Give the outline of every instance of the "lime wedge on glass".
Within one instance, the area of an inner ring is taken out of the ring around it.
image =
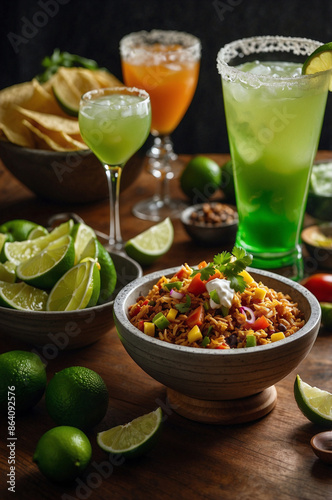
[[[96,238],[96,235],[93,229],[87,225],[83,223],[76,223],[73,228],[71,234],[74,239],[75,251],[75,265],[83,259],[82,255],[88,243],[90,242],[91,238]]]
[[[100,289],[100,280],[99,265],[96,260],[88,259],[73,267],[62,276],[52,289],[49,295],[46,307],[47,311],[70,311],[82,309],[96,305],[99,297]]]
[[[112,454],[120,454],[126,457],[131,458],[137,457],[149,451],[156,443],[160,435],[162,424],[162,411],[160,407],[152,412],[137,418],[124,425],[119,425],[110,429],[97,434],[97,444],[105,451]]]
[[[48,297],[47,292],[31,286],[23,282],[15,283],[7,283],[0,280],[0,305],[3,306],[25,311],[42,311],[46,310],[46,304]]]
[[[8,261],[4,263],[0,263],[0,281],[4,281],[10,283],[14,283],[16,280],[16,266],[12,263]]]
[[[157,259],[166,253],[170,248],[174,239],[174,229],[170,219],[166,218],[165,220],[153,226],[126,242],[125,249],[128,255],[142,265],[148,265],[153,263]]]
[[[61,237],[70,234],[74,223],[71,219],[52,230],[48,235],[39,237],[35,239],[30,240],[9,242],[5,243],[1,252],[0,261],[4,263],[7,259],[17,265],[24,261],[33,257],[47,247],[49,243]]]
[[[302,68],[302,74],[308,75],[332,69],[332,42],[329,42],[317,48],[305,61]],[[329,86],[329,90],[332,91],[332,75]]]
[[[312,422],[325,427],[332,428],[332,394],[324,390],[311,386],[302,380],[298,374],[294,384],[294,393],[295,399],[299,408],[306,417]]]
[[[71,268],[74,264],[75,253],[73,240],[71,236],[66,235],[48,244],[49,245],[33,257],[19,264],[16,270],[17,277],[21,280],[31,285],[38,287],[47,289],[52,288],[61,276]]]

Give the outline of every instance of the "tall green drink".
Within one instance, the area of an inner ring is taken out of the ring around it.
[[[225,111],[231,155],[233,163],[237,207],[239,215],[239,224],[236,243],[254,255],[253,265],[260,268],[277,268],[294,265],[297,270],[295,277],[300,278],[301,258],[300,235],[306,203],[310,173],[318,145],[327,97],[330,71],[308,76],[301,75],[302,65],[307,56],[321,44],[310,40],[281,37],[257,37],[250,39],[244,39],[227,45],[218,53],[218,67],[222,80]]]

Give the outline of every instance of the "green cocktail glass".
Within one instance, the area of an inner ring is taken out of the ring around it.
[[[330,70],[310,75],[302,75],[301,70],[304,60],[322,43],[300,38],[263,36],[239,40],[226,45],[218,52],[217,65],[222,81],[224,104],[230,150],[233,164],[236,198],[239,220],[236,244],[244,248],[253,255],[253,265],[258,268],[277,269],[295,279],[300,279],[303,272],[303,266],[300,236],[306,204],[311,169],[317,151],[326,103],[330,78]]]
[[[113,251],[122,251],[124,244],[121,234],[119,211],[119,199],[121,172],[129,158],[143,145],[149,134],[151,123],[151,108],[149,94],[143,90],[127,87],[116,87],[93,90],[88,92],[83,95],[80,102],[79,117],[80,132],[84,141],[102,163],[105,169],[109,187],[110,209],[110,226],[108,248]]]

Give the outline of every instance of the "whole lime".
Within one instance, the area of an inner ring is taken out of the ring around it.
[[[23,412],[28,410],[35,406],[44,393],[47,382],[45,367],[38,355],[31,352],[19,350],[13,350],[0,355],[0,406],[1,412],[7,413],[9,402],[13,401],[16,412]]]
[[[6,233],[10,235],[13,241],[22,241],[28,239],[29,235],[31,231],[37,228],[39,224],[23,219],[14,219],[16,220],[11,220],[4,223],[0,226],[0,233]]]
[[[221,184],[221,170],[218,164],[213,160],[204,156],[196,156],[189,161],[182,172],[180,179],[180,185],[183,192],[190,198],[193,203],[199,203],[207,201],[219,188]]]
[[[83,430],[88,429],[98,424],[104,417],[106,413],[108,405],[108,391],[105,383],[98,373],[92,370],[81,366],[74,366],[66,368],[55,374],[49,383],[46,390],[45,399],[46,407],[48,412],[57,425],[66,425],[76,427]]]
[[[40,471],[49,479],[56,482],[65,483],[73,481],[79,474],[83,472],[89,463],[92,455],[92,450],[90,442],[86,435],[79,429],[69,426],[59,426],[51,429],[42,435],[37,444],[33,457],[33,461],[37,464]]]

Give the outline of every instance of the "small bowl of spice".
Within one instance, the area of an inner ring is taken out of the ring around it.
[[[238,222],[238,216],[236,208],[234,206],[215,201],[217,202],[208,202],[191,206],[182,211],[181,220],[188,235],[201,245],[210,246],[216,246],[225,243],[229,243],[235,240],[236,233]]]

